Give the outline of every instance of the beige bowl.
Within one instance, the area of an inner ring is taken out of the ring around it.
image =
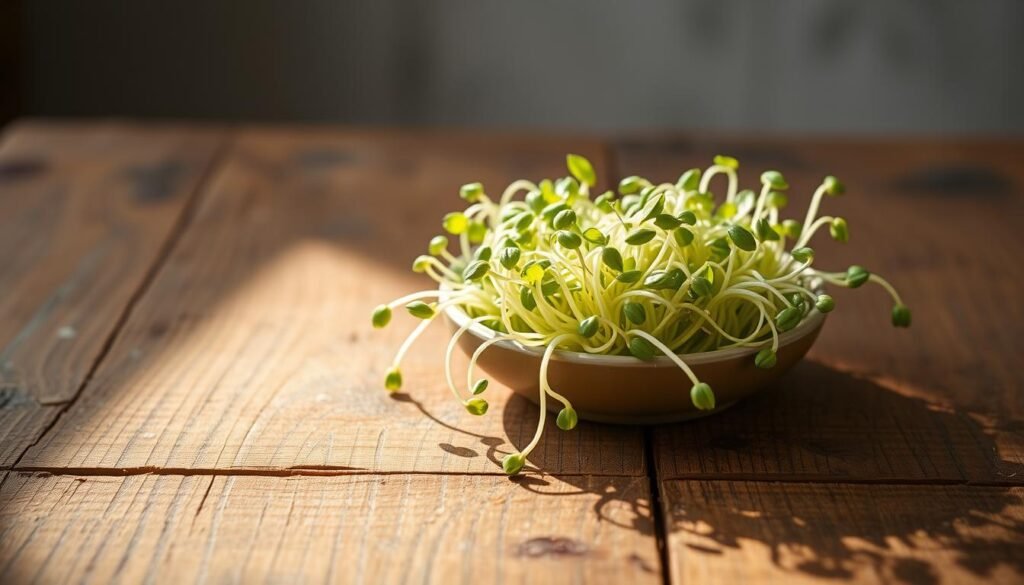
[[[754,364],[755,348],[732,348],[681,356],[701,381],[709,384],[715,393],[717,405],[714,411],[699,411],[692,404],[689,391],[693,383],[667,356],[645,361],[629,356],[609,356],[559,350],[553,354],[548,373],[551,387],[570,401],[581,419],[618,424],[656,424],[688,420],[721,411],[743,398],[771,385],[805,355],[816,339],[825,319],[824,313],[813,310],[798,326],[780,336],[776,365],[770,369],[759,369]],[[511,339],[493,343],[480,357],[477,364],[493,378],[536,404],[539,396],[539,370],[543,349],[524,347]],[[494,331],[480,324],[473,324],[460,339],[458,344],[469,356],[484,341],[495,337]],[[460,308],[450,306],[444,314],[453,333],[470,319]],[[550,411],[561,409],[560,403],[548,399]]]

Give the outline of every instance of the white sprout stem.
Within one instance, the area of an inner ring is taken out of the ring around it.
[[[472,355],[467,370],[467,387],[472,388],[474,383],[474,379],[473,374],[478,360],[487,348],[494,344],[504,340],[501,336],[495,336],[495,337],[485,341],[478,346]]]
[[[822,199],[826,191],[826,184],[822,183],[816,190],[813,195],[811,203],[808,208],[803,225],[805,228],[811,225],[812,222],[816,216]]]
[[[474,318],[469,320],[454,333],[450,339],[446,351],[444,361],[444,370],[446,381],[453,395],[461,402],[465,400],[460,394],[455,384],[454,377],[452,373],[452,359],[456,345],[461,337],[468,329],[474,325],[490,318],[492,318],[488,316]]]
[[[628,333],[644,338],[661,351],[664,355],[668,357],[683,371],[694,384],[698,384],[699,381],[689,366],[674,352],[653,336],[643,331],[634,329],[629,331]]]
[[[554,338],[548,345],[542,358],[539,374],[539,397],[540,415],[537,428],[534,436],[530,443],[519,453],[525,457],[529,455],[539,442],[543,432],[546,419],[547,410],[546,399],[548,393],[547,374],[551,357],[557,346],[562,340],[571,336],[563,335]]]

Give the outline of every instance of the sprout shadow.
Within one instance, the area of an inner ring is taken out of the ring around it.
[[[885,582],[938,584],[942,569],[933,562],[937,550],[960,569],[981,579],[992,578],[995,570],[1009,568],[1024,580],[1024,492],[1010,485],[1024,478],[1021,462],[1002,460],[992,430],[1011,428],[1001,422],[983,423],[981,419],[814,362],[805,361],[769,390],[715,416],[677,425],[664,425],[647,430],[648,471],[659,475],[657,484],[672,563],[709,561],[755,543],[762,546],[775,569],[824,579],[849,580],[866,570]],[[599,496],[593,510],[600,519],[646,532],[653,524],[650,502],[618,491],[613,477],[596,482],[594,476],[557,475],[551,478]],[[777,462],[771,474],[732,472],[720,462],[761,456],[823,458],[835,464],[836,476],[809,477],[807,471]],[[948,457],[929,468],[910,461],[904,478],[897,460],[893,477],[879,479],[870,472],[886,447],[907,457],[906,443],[919,440],[925,444],[909,456],[924,460]],[[523,490],[552,496],[550,479],[532,474],[513,479]],[[636,519],[631,523],[615,522],[604,510],[613,503],[619,507],[626,496]],[[530,462],[540,470],[556,468],[553,450],[538,450]],[[781,414],[800,403],[813,405],[812,418]],[[971,436],[974,444],[960,448],[947,436],[952,428],[958,437]],[[509,435],[522,421],[506,417]],[[871,427],[856,431],[864,418],[873,420]],[[1011,433],[1010,440],[1024,445],[1024,438]],[[948,469],[959,470],[963,477],[948,477]],[[712,471],[680,474],[679,469]],[[984,481],[985,476],[1006,479]]]

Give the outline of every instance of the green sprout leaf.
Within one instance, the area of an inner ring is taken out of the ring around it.
[[[463,279],[469,281],[478,280],[487,274],[489,270],[489,264],[484,261],[475,261],[467,265],[463,272]]]
[[[591,316],[579,322],[577,329],[579,334],[584,338],[590,338],[596,334],[600,325],[600,320],[598,316]]]
[[[727,167],[735,170],[739,168],[739,162],[734,158],[730,156],[720,155],[716,155],[713,160],[714,164],[717,165]]]
[[[773,170],[769,170],[762,173],[761,178],[762,183],[769,185],[772,189],[779,190],[785,190],[790,187],[783,177],[783,175],[777,171]]]
[[[574,429],[578,423],[578,416],[575,410],[571,407],[564,407],[559,413],[556,420],[556,424],[561,430],[568,431]]]
[[[576,224],[577,218],[576,213],[571,209],[564,209],[555,215],[551,225],[556,229],[566,229]]]
[[[372,316],[372,324],[374,328],[385,328],[389,323],[392,316],[392,310],[386,305],[381,304],[374,309]]]
[[[903,305],[897,305],[892,308],[892,322],[895,327],[901,327],[905,328],[910,326],[912,318],[909,308]]]
[[[831,196],[837,196],[843,194],[845,191],[845,186],[835,177],[830,175],[824,179],[823,184],[825,187],[825,192]]]
[[[755,364],[757,368],[768,369],[773,368],[777,362],[777,358],[776,353],[770,348],[764,348],[757,353],[755,357]]]
[[[436,313],[434,307],[422,301],[414,301],[407,304],[406,308],[411,316],[421,319],[430,319],[434,317]]]
[[[756,250],[756,241],[751,233],[741,226],[733,224],[735,225],[730,226],[727,231],[730,238],[739,249],[750,252]]]
[[[474,203],[480,200],[481,196],[485,193],[482,184],[478,182],[463,185],[460,189],[460,197],[467,202]]]
[[[617,281],[628,284],[636,283],[641,278],[643,273],[638,270],[631,270],[620,273],[616,278]]]
[[[696,216],[693,211],[687,210],[680,213],[677,217],[682,224],[688,225],[692,225],[696,224],[697,220]]]
[[[809,247],[800,247],[792,250],[791,255],[795,260],[802,263],[806,263],[810,261],[814,258],[814,250]]]
[[[830,313],[835,307],[835,301],[830,295],[822,294],[816,297],[815,306],[818,311],[822,313]]]
[[[681,189],[685,191],[694,191],[698,190],[700,181],[703,172],[699,169],[694,168],[686,171],[682,174],[676,184]]]
[[[771,225],[769,221],[765,218],[760,218],[756,224],[755,229],[758,238],[762,241],[777,241],[781,238],[776,230]]]
[[[442,235],[439,235],[432,238],[430,241],[428,249],[429,254],[433,256],[438,256],[448,247],[448,238]]]
[[[637,336],[633,336],[630,340],[628,346],[630,353],[635,357],[642,360],[651,360],[656,354],[656,348],[645,338]]]
[[[671,215],[662,213],[657,216],[654,221],[656,226],[667,231],[674,229],[680,226],[682,222],[677,218]]]
[[[573,154],[569,154],[566,159],[568,169],[573,176],[581,183],[585,184],[592,187],[596,184],[596,174],[589,160],[582,156]]]
[[[472,398],[466,401],[465,406],[466,410],[471,414],[478,416],[484,415],[488,409],[488,403],[485,399],[479,398]]]
[[[400,390],[402,383],[402,375],[400,371],[397,367],[391,367],[386,373],[384,385],[387,390],[394,392]]]
[[[626,243],[635,246],[639,246],[651,241],[657,233],[652,230],[642,228],[632,231],[626,239]]]
[[[630,322],[637,325],[643,324],[646,319],[646,312],[644,306],[638,303],[626,302],[623,306],[623,313]]]
[[[650,182],[642,177],[636,176],[630,176],[621,180],[618,187],[619,193],[623,195],[628,195],[638,193],[644,188],[650,185]]]
[[[478,395],[484,392],[487,388],[489,384],[488,379],[478,379],[474,384],[471,391],[473,395]]]
[[[556,233],[557,240],[560,245],[568,249],[578,249],[582,244],[582,238],[576,233],[564,230],[561,230]]]
[[[520,472],[525,464],[525,457],[520,453],[512,453],[504,457],[502,461],[502,467],[504,472],[508,475],[514,475]]]
[[[615,248],[607,247],[602,250],[602,260],[605,265],[617,272],[622,272],[624,269],[623,260],[619,251]]]
[[[673,236],[677,244],[681,247],[685,247],[694,241],[694,233],[683,227],[679,227],[673,231]]]
[[[701,382],[694,385],[691,389],[690,395],[692,404],[698,409],[706,411],[713,410],[716,405],[715,395],[709,385]]]
[[[797,307],[787,307],[781,311],[776,315],[775,322],[777,329],[781,332],[788,331],[794,328],[801,320],[803,316],[801,309]]]
[[[830,234],[833,239],[844,244],[849,241],[849,235],[847,223],[842,217],[835,217],[830,224]]]
[[[460,235],[468,230],[469,220],[462,212],[453,212],[445,215],[442,221],[443,228],[449,233],[453,235]]]
[[[847,269],[846,278],[847,285],[851,288],[858,288],[870,279],[870,272],[861,266],[853,265]]]
[[[507,247],[502,250],[499,257],[499,261],[502,266],[508,270],[512,270],[518,265],[521,255],[521,250],[517,247]]]

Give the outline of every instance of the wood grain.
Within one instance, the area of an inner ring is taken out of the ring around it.
[[[1024,487],[913,486],[672,480],[662,483],[672,581],[676,583],[907,583],[927,585],[946,583],[1020,583],[1024,576]]]
[[[138,292],[224,137],[218,130],[172,126],[141,126],[120,123],[56,124],[18,123],[4,133],[0,148],[0,266],[0,424],[0,465],[10,466],[74,396],[92,368],[133,295]]]
[[[492,408],[484,418],[469,415],[445,388],[441,364],[447,336],[441,325],[429,330],[403,365],[407,392],[394,398],[382,389],[382,377],[401,340],[413,326],[412,319],[399,313],[388,330],[372,330],[368,319],[374,305],[429,286],[431,282],[408,271],[410,262],[439,230],[439,217],[463,203],[456,195],[460,183],[479,179],[494,193],[519,176],[536,178],[563,173],[566,151],[590,156],[600,171],[607,167],[600,144],[589,140],[542,140],[526,137],[494,138],[453,135],[270,130],[247,132],[240,136],[185,234],[121,334],[80,401],[23,460],[23,466],[49,468],[300,469],[500,473],[499,457],[530,441],[538,409],[496,384],[487,392]],[[531,462],[552,473],[644,474],[641,430],[588,424],[566,434],[552,424]]]
[[[890,301],[878,287],[835,291],[838,308],[832,313],[808,363],[797,368],[774,391],[698,423],[660,428],[655,437],[660,477],[763,478],[912,481],[933,480],[1020,484],[1024,479],[1024,379],[1016,365],[1024,351],[1024,306],[1018,300],[1024,285],[1024,267],[1016,257],[1024,242],[1018,223],[1024,215],[1024,145],[1015,141],[865,140],[748,140],[712,138],[686,140],[663,137],[622,141],[616,148],[616,173],[648,175],[657,180],[673,180],[686,168],[706,165],[715,153],[733,154],[741,161],[740,177],[753,184],[763,169],[781,170],[791,185],[790,204],[801,217],[813,189],[825,174],[835,174],[847,184],[846,196],[824,201],[824,212],[849,219],[851,242],[843,247],[823,235],[814,241],[820,266],[841,270],[855,262],[889,277],[914,311],[914,325],[907,331],[889,326]]]
[[[438,583],[659,583],[662,577],[654,540],[646,478],[581,478],[577,485],[535,476],[525,483],[494,476],[444,476],[406,475],[281,478],[180,475],[114,477],[36,476],[14,472],[0,492],[0,582],[162,583],[221,582]]]

